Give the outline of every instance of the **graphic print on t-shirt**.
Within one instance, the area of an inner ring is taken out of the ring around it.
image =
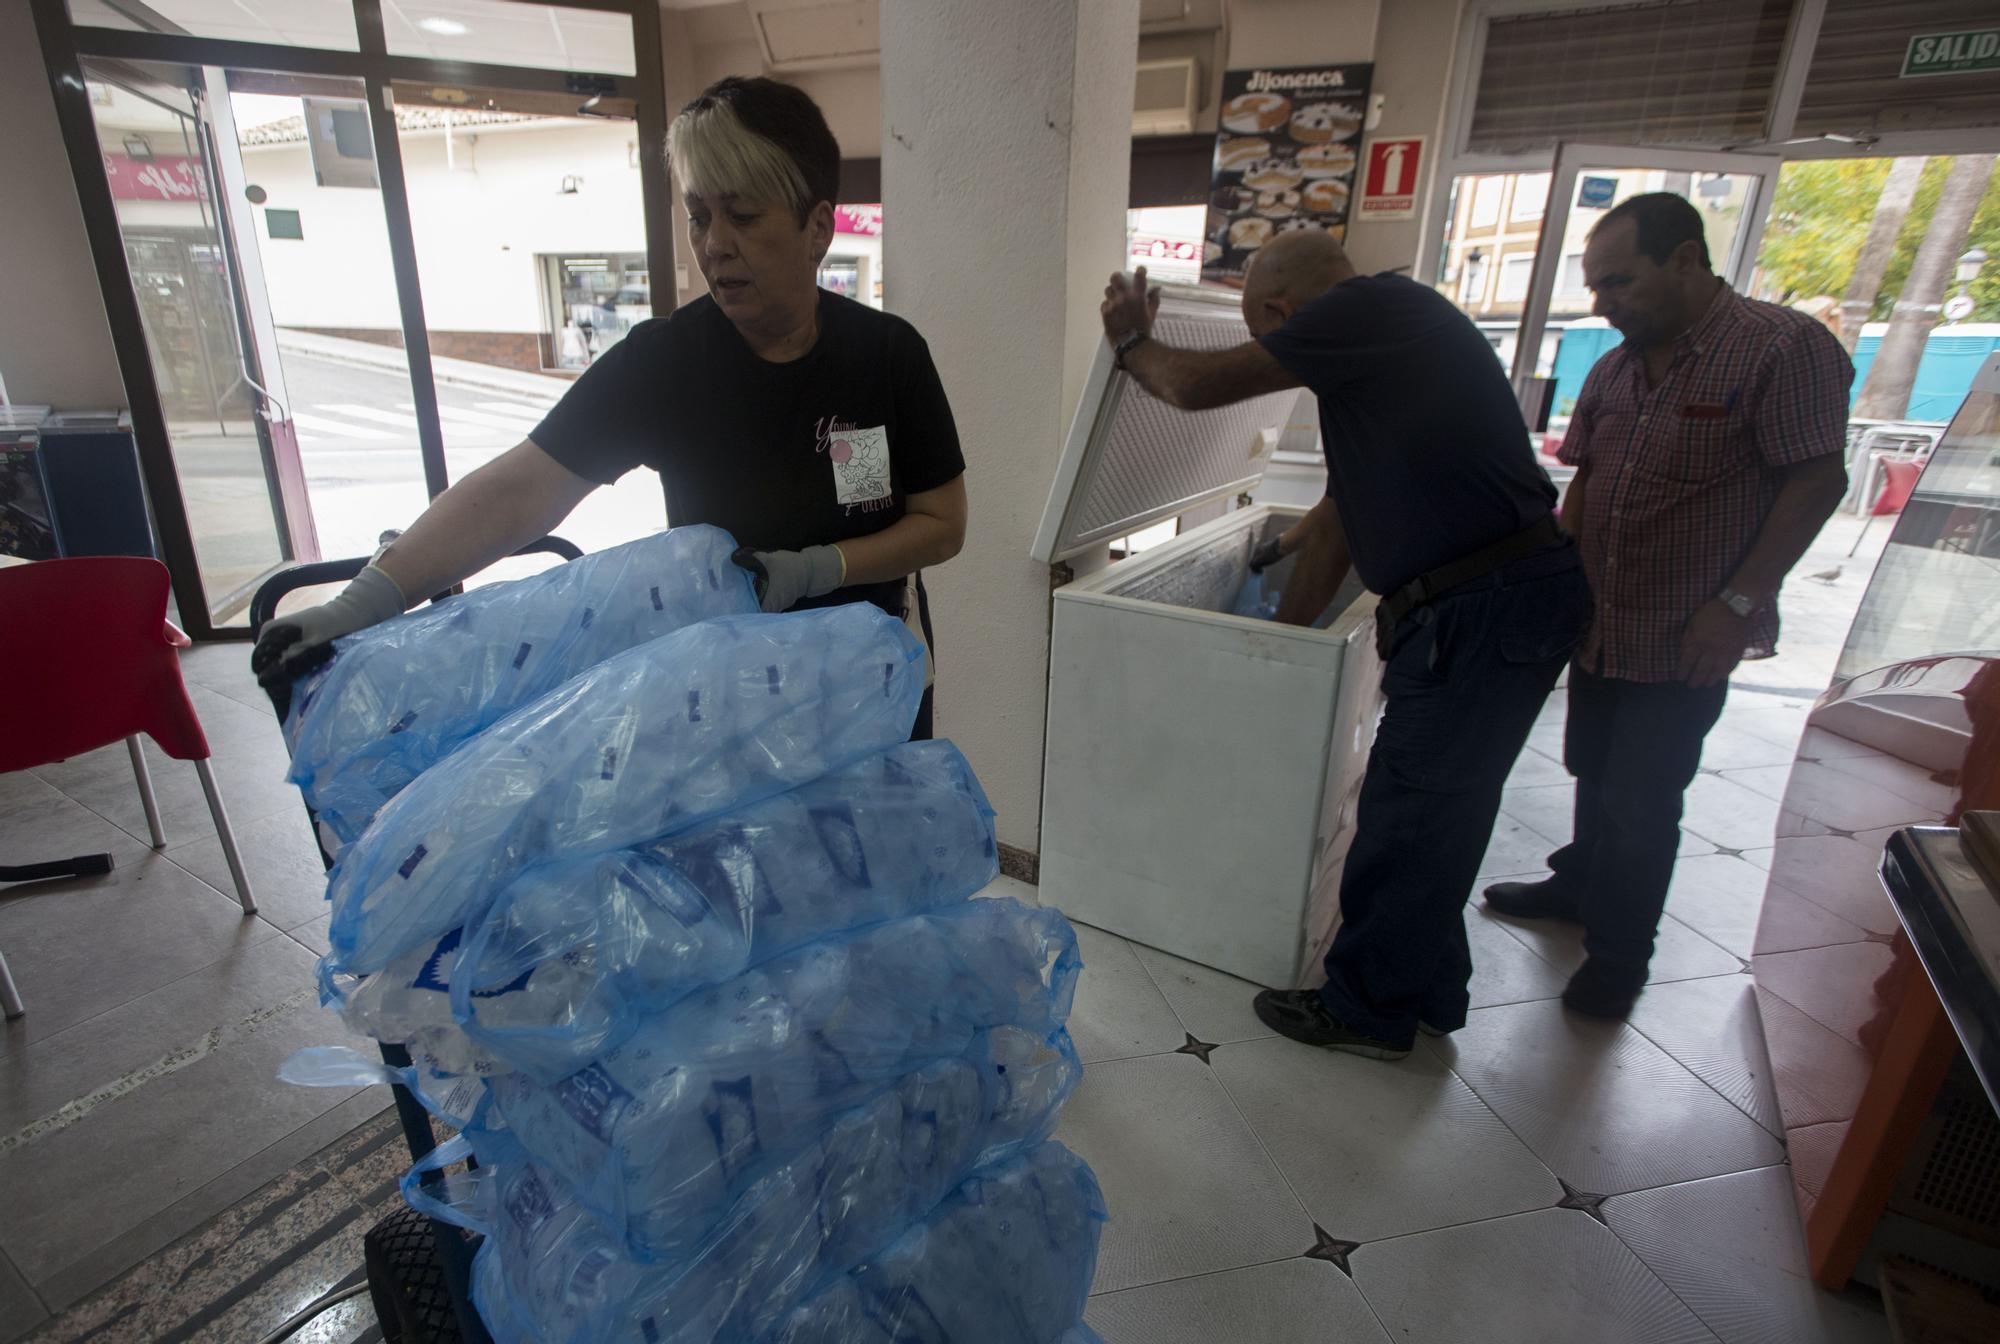
[[[846,428],[833,430],[826,436],[826,450],[833,467],[837,502],[851,508],[891,498],[890,463],[886,425],[869,428]]]

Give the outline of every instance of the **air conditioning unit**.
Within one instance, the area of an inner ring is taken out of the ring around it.
[[[1135,137],[1190,134],[1194,129],[1199,93],[1199,62],[1193,57],[1170,58],[1138,62],[1135,88],[1132,133]]]

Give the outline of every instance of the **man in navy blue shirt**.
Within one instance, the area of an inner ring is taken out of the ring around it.
[[[1515,396],[1492,350],[1472,323],[1433,290],[1397,275],[1360,276],[1330,233],[1285,232],[1260,250],[1247,276],[1241,307],[1254,340],[1218,353],[1173,348],[1150,338],[1159,298],[1144,277],[1112,276],[1101,312],[1120,365],[1151,395],[1191,411],[1303,385],[1318,396],[1329,493],[1296,527],[1263,548],[1253,566],[1299,552],[1277,619],[1308,625],[1324,610],[1350,567],[1378,598],[1377,643],[1383,657],[1385,707],[1361,790],[1357,834],[1341,877],[1342,924],[1325,961],[1325,987],[1260,992],[1255,1011],[1272,1030],[1309,1044],[1386,1060],[1407,1055],[1418,1029],[1441,1035],[1464,1025],[1472,966],[1462,916],[1498,811],[1502,788],[1539,710],[1587,625],[1591,605],[1574,546],[1555,526],[1553,486],[1535,462]]]

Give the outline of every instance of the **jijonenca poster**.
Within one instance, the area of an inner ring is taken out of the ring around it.
[[[1323,228],[1344,239],[1357,161],[1357,148],[1367,111],[1372,64],[1225,71],[1204,246],[1203,279],[1239,286],[1253,253],[1281,231]]]

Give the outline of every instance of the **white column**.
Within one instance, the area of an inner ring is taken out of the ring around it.
[[[881,0],[886,308],[909,319],[929,343],[955,414],[968,465],[971,520],[965,552],[928,576],[939,642],[938,730],[963,747],[995,804],[1003,846],[1037,852],[1047,675],[1049,574],[1027,555],[1100,328],[1097,311],[1106,276],[1123,263],[1139,0]]]

